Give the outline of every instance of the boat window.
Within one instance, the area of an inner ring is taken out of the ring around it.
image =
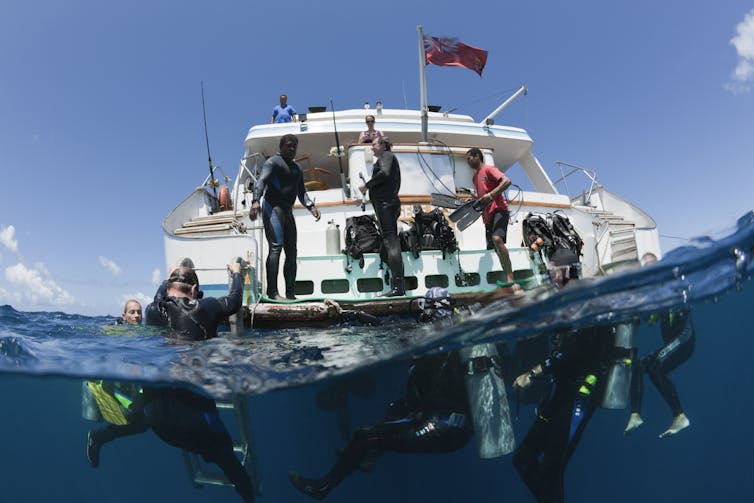
[[[357,287],[358,291],[363,293],[374,292],[381,292],[384,288],[384,281],[380,278],[362,278],[357,280]]]
[[[449,284],[447,275],[427,275],[425,278],[425,287],[427,288],[438,287],[447,288]]]
[[[493,285],[499,281],[503,283],[507,282],[507,277],[503,271],[491,271],[486,274],[486,279],[488,284]]]
[[[470,286],[477,286],[481,283],[481,278],[479,273],[465,273],[465,284],[462,284],[460,275],[456,275],[455,280],[455,284],[457,287]]]
[[[454,172],[458,166],[465,166],[460,156],[447,153],[405,152],[399,152],[395,154],[399,161],[401,172],[401,192],[411,194],[424,194],[436,192],[454,194],[456,189],[454,178]]]
[[[313,281],[296,281],[295,286],[295,295],[309,295],[313,294],[314,290],[314,285]]]
[[[349,292],[350,287],[348,280],[342,279],[331,279],[327,280],[323,280],[321,283],[321,290],[323,294],[340,294]]]
[[[414,276],[405,276],[404,279],[404,289],[409,291],[414,290],[418,288],[418,279]]]

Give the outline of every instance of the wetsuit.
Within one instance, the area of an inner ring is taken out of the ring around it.
[[[265,234],[269,247],[269,252],[266,262],[267,296],[273,298],[279,294],[277,284],[279,264],[281,251],[285,251],[284,273],[286,298],[295,298],[295,281],[297,269],[296,261],[297,253],[297,230],[292,208],[297,197],[310,212],[315,205],[306,194],[302,169],[295,161],[286,161],[281,155],[274,155],[265,162],[254,189],[253,201],[258,203],[264,195],[264,202],[261,207]]]
[[[631,387],[631,403],[632,413],[640,414],[643,392],[643,373],[647,373],[654,385],[670,408],[674,417],[680,415],[683,411],[676,388],[666,375],[689,359],[694,350],[696,337],[689,309],[678,312],[670,312],[663,315],[660,320],[660,328],[664,346],[658,350],[643,358],[638,371],[633,373]]]
[[[399,164],[397,159],[392,152],[387,151],[374,165],[372,177],[365,185],[370,194],[370,198],[381,232],[384,250],[387,256],[387,263],[392,274],[393,288],[403,291],[404,269],[397,229],[397,222],[401,209],[401,204],[398,196],[401,184],[401,177]]]
[[[248,476],[240,462],[234,453],[232,440],[218,413],[214,400],[181,388],[144,388],[140,396],[135,400],[127,412],[129,423],[123,426],[109,425],[105,428],[90,432],[88,440],[87,453],[94,467],[98,464],[99,449],[106,443],[117,438],[144,432],[151,428],[162,440],[171,445],[203,456],[206,461],[217,464],[234,485],[237,491],[247,503],[254,501],[254,489]]]
[[[228,316],[236,313],[242,305],[243,281],[240,273],[232,274],[232,280],[228,295],[218,298],[212,297],[202,298],[197,300],[185,298],[167,297],[167,282],[163,282],[155,295],[153,302],[148,305],[145,311],[145,317],[146,325],[169,327],[174,330],[170,334],[182,339],[195,340],[203,340],[216,337],[218,324]]]
[[[100,448],[106,443],[120,437],[142,433],[151,428],[161,439],[172,445],[201,455],[209,462],[216,463],[234,485],[237,491],[247,503],[254,501],[254,491],[249,478],[234,453],[232,441],[218,413],[214,400],[180,388],[144,388],[140,394],[125,411],[128,425],[110,425],[90,432],[87,441],[87,456],[93,467],[98,465]],[[217,324],[225,317],[238,311],[242,302],[243,281],[240,273],[233,273],[229,295],[219,298],[208,297],[197,300],[167,296],[167,284],[163,283],[157,291],[153,305],[148,306],[147,324],[170,327],[179,337],[194,340],[208,339],[217,336]]]
[[[407,384],[406,397],[389,405],[385,418],[373,426],[355,431],[330,471],[321,479],[308,479],[294,473],[289,474],[292,483],[301,491],[317,499],[322,499],[338,484],[350,474],[373,461],[375,457],[386,451],[409,453],[442,453],[451,452],[461,448],[467,444],[473,432],[462,368],[456,351],[417,359],[413,364]]]
[[[558,503],[563,501],[564,495],[563,480],[565,468],[579,441],[582,434],[599,403],[604,388],[606,373],[613,360],[613,332],[609,326],[587,328],[565,334],[555,343],[559,347],[542,363],[543,375],[552,378],[554,387],[534,423],[514,453],[513,464],[526,485],[539,503]]]

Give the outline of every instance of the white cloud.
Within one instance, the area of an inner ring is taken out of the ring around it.
[[[154,285],[159,285],[162,281],[163,277],[161,271],[157,268],[153,270],[152,275],[151,283]]]
[[[754,77],[754,9],[752,9],[736,27],[736,35],[729,41],[735,48],[738,55],[738,62],[736,68],[732,73],[730,81],[724,85],[725,89],[736,94],[744,93],[750,91],[750,85]]]
[[[0,241],[6,248],[15,253],[17,252],[18,248],[18,243],[15,237],[15,227],[12,225],[5,227],[0,227]]]
[[[103,256],[99,256],[99,262],[104,268],[108,270],[114,275],[120,275],[122,271],[118,265],[114,261]]]
[[[152,298],[149,297],[142,292],[138,292],[131,294],[122,294],[118,300],[118,304],[122,309],[125,305],[128,300],[135,299],[140,302],[143,311],[148,304],[152,302]]]
[[[0,292],[6,297],[17,304],[45,305],[60,306],[73,304],[74,298],[51,278],[44,265],[40,263],[32,270],[21,263],[5,268],[5,279],[14,287],[12,291],[6,291]]]

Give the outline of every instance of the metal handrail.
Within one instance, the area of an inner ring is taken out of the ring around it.
[[[570,190],[568,186],[567,179],[570,176],[575,173],[582,173],[590,180],[590,184],[588,192],[583,199],[584,203],[590,200],[591,196],[598,185],[596,177],[596,172],[576,165],[560,161],[556,161],[556,165],[560,168],[561,173],[561,177],[553,182],[553,185],[557,185],[558,183],[563,182],[565,189],[565,193],[571,198]],[[564,173],[563,166],[567,166],[573,169],[567,173]]]

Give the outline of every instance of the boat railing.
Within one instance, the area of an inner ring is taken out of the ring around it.
[[[231,179],[225,173],[220,166],[213,166],[213,173],[207,175],[201,185],[201,187],[205,187],[214,188],[218,187],[220,182],[214,178],[214,174],[219,171],[222,175],[225,183],[230,183]]]
[[[561,182],[565,188],[564,192],[573,201],[573,196],[570,191],[568,183],[568,178],[575,174],[580,173],[588,179],[590,187],[582,192],[582,203],[586,206],[589,202],[592,195],[599,185],[596,178],[596,173],[592,170],[568,163],[560,161],[556,161],[556,164],[560,170],[561,174],[561,177],[553,182],[553,185],[558,186]],[[564,167],[572,168],[566,173]]]

